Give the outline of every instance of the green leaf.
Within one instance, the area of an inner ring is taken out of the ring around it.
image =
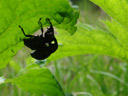
[[[0,68],[2,68],[6,66],[6,65],[12,57],[13,56],[17,53],[17,51],[23,47],[23,43],[21,39],[25,37],[18,26],[21,25],[24,29],[26,34],[31,34],[38,30],[39,29],[39,25],[37,23],[40,17],[42,17],[42,22],[44,26],[47,26],[45,19],[49,17],[51,21],[55,27],[60,28],[67,30],[71,30],[69,31],[72,35],[74,33],[76,29],[75,24],[77,21],[78,16],[79,12],[77,9],[71,7],[68,0],[53,0],[55,1],[47,0],[6,0],[0,0],[0,41],[1,46],[0,49]]]
[[[107,26],[109,30],[119,41],[122,45],[124,48],[125,46],[127,50],[128,44],[128,37],[127,39],[128,33],[128,26],[127,28],[128,24],[128,18],[127,14],[128,16],[127,10],[128,12],[128,4],[127,0],[103,0],[105,1],[101,0],[90,0],[93,2],[100,6],[100,7],[112,17],[112,21],[106,21],[104,22]]]
[[[96,4],[100,7],[114,19],[119,22],[119,23],[123,25],[128,26],[128,22],[127,24],[128,20],[128,15],[127,17],[128,13],[127,14],[128,10],[128,1],[126,0],[89,0]]]
[[[45,94],[48,96],[65,96],[63,91],[59,84],[56,80],[55,78],[49,70],[50,69],[44,68],[37,68],[39,67],[32,68],[34,67],[30,68],[31,67],[27,68],[20,73],[19,76],[13,79],[7,79],[6,82],[10,82],[15,84],[19,87],[26,91],[29,91],[27,92],[38,94],[38,95]]]
[[[61,44],[56,52],[51,55],[48,59],[49,61],[58,59],[63,57],[76,55],[85,54],[99,54],[106,55],[118,58],[122,60],[128,61],[128,51],[124,48],[122,48],[122,46],[118,40],[110,33],[106,31],[96,28],[94,28],[88,25],[84,24],[78,24],[77,27],[78,30],[77,31],[74,35],[71,36],[67,31],[62,30],[58,30],[59,34],[57,37],[57,39]]]
[[[127,62],[128,62],[128,23],[128,1],[126,0],[90,0],[99,6],[107,13],[112,17],[112,20],[110,21],[108,20],[104,21],[102,20],[103,23],[105,23],[108,29],[109,30],[105,31],[101,29],[89,27],[88,25],[80,24],[78,24],[78,29],[76,33],[72,36],[64,34],[62,33],[66,33],[65,31],[61,30],[57,31],[61,33],[58,37],[59,42],[62,43],[62,46],[60,46],[58,51],[49,58],[49,61],[68,56],[84,54],[99,54],[106,55],[118,58]]]

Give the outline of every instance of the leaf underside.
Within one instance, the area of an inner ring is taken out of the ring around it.
[[[107,20],[102,20],[102,21],[106,26],[108,30],[104,31],[104,30],[98,28],[94,28],[86,24],[81,24],[80,22],[77,26],[77,31],[73,36],[69,36],[65,35],[67,31],[62,30],[58,30],[59,34],[60,33],[57,38],[60,43],[62,43],[56,53],[53,54],[49,59],[49,61],[68,56],[78,55],[83,54],[97,54],[106,55],[118,58],[124,61],[128,62],[128,22],[128,4],[127,0],[91,0],[91,1],[99,6],[107,13],[112,17],[112,19],[111,21]]]
[[[38,30],[39,28],[38,21],[41,16],[42,18],[42,22],[44,26],[48,26],[48,24],[46,24],[46,18],[49,18],[55,27],[60,28],[67,30],[71,30],[69,31],[72,35],[74,33],[76,29],[75,24],[79,15],[79,13],[77,9],[71,7],[68,0],[55,0],[51,2],[51,0],[7,0],[0,0],[0,26],[0,49],[0,68],[2,68],[6,66],[6,65],[9,61],[17,52],[17,51],[23,47],[23,44],[22,39],[25,37],[18,26],[21,25],[24,29],[26,34],[31,34]]]
[[[50,61],[58,59],[63,57],[76,55],[85,54],[99,54],[106,55],[118,58],[122,60],[128,61],[128,51],[124,48],[122,46],[118,40],[110,33],[100,29],[95,29],[88,25],[82,24],[79,23],[77,26],[77,31],[74,35],[70,36],[70,34],[68,35],[67,36],[68,32],[63,30],[58,30],[60,34],[57,37],[58,40],[60,44],[61,44],[56,52],[51,55],[48,59]],[[65,34],[66,32],[66,36]]]

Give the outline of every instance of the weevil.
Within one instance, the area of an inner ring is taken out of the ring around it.
[[[33,50],[35,51],[31,52],[31,56],[36,59],[38,60],[42,60],[47,58],[58,49],[58,43],[56,38],[54,34],[54,29],[52,24],[49,18],[46,18],[46,22],[51,25],[50,26],[50,28],[49,26],[45,32],[44,33],[42,22],[41,24],[41,19],[43,18],[40,18],[38,22],[38,23],[41,28],[41,33],[42,31],[41,35],[36,35],[38,36],[32,35],[26,35],[23,28],[19,25],[19,26],[21,29],[21,30],[26,38],[23,39],[24,43],[24,45],[28,47],[32,50]]]

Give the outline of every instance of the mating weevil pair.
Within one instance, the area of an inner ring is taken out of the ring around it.
[[[39,26],[40,24],[42,34],[37,36],[31,35],[26,35],[23,29],[20,25],[18,26],[22,29],[21,30],[26,37],[30,37],[29,38],[23,39],[25,45],[30,48],[30,49],[35,50],[35,51],[31,53],[31,56],[36,59],[38,60],[42,60],[47,58],[48,57],[54,52],[56,51],[58,47],[58,43],[54,35],[54,29],[50,20],[49,19],[48,17],[46,20],[46,22],[50,24],[50,25],[49,29],[48,27],[45,33],[44,32],[43,28],[41,21],[41,17],[38,22]],[[44,37],[43,34],[43,32],[44,33]]]

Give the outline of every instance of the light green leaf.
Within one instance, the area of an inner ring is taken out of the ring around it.
[[[17,51],[23,47],[23,43],[21,39],[22,38],[25,36],[23,34],[18,26],[21,25],[24,29],[26,33],[26,34],[30,34],[34,33],[38,28],[39,30],[39,26],[37,23],[40,17],[42,17],[42,22],[44,26],[46,26],[46,22],[45,19],[49,17],[54,26],[58,27],[56,28],[61,28],[66,30],[70,30],[71,35],[72,34],[74,33],[76,29],[75,24],[79,15],[79,13],[77,9],[71,7],[68,0],[53,0],[55,1],[47,0],[0,0],[0,68],[2,68],[6,66],[6,65],[12,57],[13,56],[17,53]]]
[[[63,45],[60,45],[57,51],[51,55],[48,59],[49,61],[58,59],[63,57],[76,55],[85,54],[99,54],[106,55],[118,58],[122,60],[128,61],[128,51],[124,48],[122,48],[122,46],[118,40],[110,33],[106,31],[96,28],[94,28],[88,25],[82,24],[78,24],[77,27],[78,30],[77,31],[74,35],[71,36],[67,31],[62,30],[58,30],[59,34],[60,33],[57,37],[57,40]]]
[[[68,56],[84,54],[99,54],[106,55],[118,58],[127,62],[128,62],[128,23],[128,1],[126,0],[90,0],[93,2],[103,9],[105,12],[109,14],[112,18],[111,22],[107,20],[105,21],[102,20],[106,25],[108,29],[108,31],[105,31],[101,29],[96,28],[88,27],[88,25],[80,24],[77,25],[78,29],[76,33],[72,36],[65,34],[62,33],[67,33],[62,30],[57,31],[61,33],[58,37],[59,42],[62,43],[62,46],[60,46],[58,51],[49,58],[49,61]]]
[[[44,94],[46,94],[46,96],[65,96],[63,91],[59,84],[56,80],[52,74],[49,70],[50,69],[44,68],[40,68],[37,67],[33,68],[27,68],[20,74],[19,75],[19,76],[13,79],[7,79],[6,82],[10,82],[15,84],[19,87],[26,91],[31,92],[29,93],[34,93],[39,95]]]
[[[128,1],[126,0],[89,0],[91,1],[100,7],[114,19],[118,21],[120,23],[124,25],[127,25],[128,27],[128,22],[127,24],[128,20],[128,15],[127,17],[128,13],[127,14],[128,10]]]
[[[121,44],[121,45],[127,49],[128,49],[127,46],[128,48],[128,26],[127,28],[128,24],[128,4],[127,0],[90,0],[99,6],[107,13],[112,17],[112,21],[104,21],[104,22],[107,26],[109,30],[117,39]]]

